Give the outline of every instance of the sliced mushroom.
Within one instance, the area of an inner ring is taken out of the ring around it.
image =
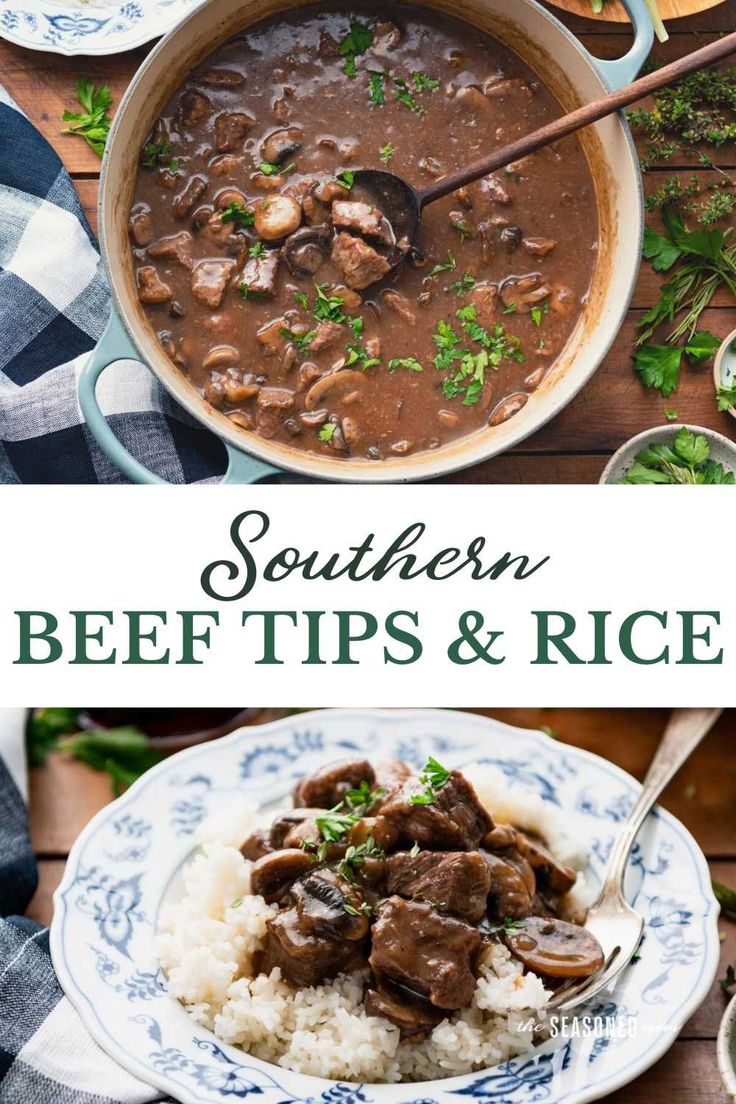
[[[550,977],[588,977],[599,971],[604,963],[604,955],[598,940],[584,928],[568,922],[544,917],[529,917],[518,922],[503,933],[503,939],[510,952],[530,971]]]
[[[255,861],[251,869],[251,887],[253,894],[261,896],[269,903],[277,902],[287,893],[296,879],[312,870],[315,861],[311,854],[304,850],[295,848],[271,851]]]
[[[549,297],[551,293],[551,287],[543,281],[540,274],[535,273],[521,277],[511,277],[503,282],[500,292],[504,305],[523,313],[529,313],[534,306],[539,304]]]
[[[287,195],[278,195],[270,197],[258,202],[255,207],[255,230],[259,237],[267,241],[277,241],[287,237],[298,229],[302,218],[302,209],[298,201]]]
[[[363,898],[357,887],[339,875],[328,870],[314,870],[293,884],[292,893],[301,922],[306,929],[319,935],[336,936],[349,941],[359,941],[367,935],[370,927],[369,918],[363,907]]]
[[[261,829],[256,829],[249,835],[241,846],[240,851],[242,855],[246,860],[255,861],[272,852],[273,848],[270,843],[266,833]]]
[[[304,399],[304,405],[307,410],[312,410],[323,403],[327,395],[333,400],[347,394],[352,391],[363,389],[366,384],[366,376],[360,371],[347,369],[328,373],[323,376],[313,384],[307,392]]]
[[[263,160],[271,164],[281,165],[290,155],[300,148],[302,136],[301,128],[296,127],[279,128],[266,137],[261,146],[261,153]]]
[[[240,353],[234,346],[227,344],[222,344],[212,347],[202,360],[202,370],[207,371],[218,370],[233,366],[239,363],[240,359]]]
[[[526,404],[528,397],[524,392],[518,392],[506,397],[494,409],[489,419],[489,425],[493,426],[497,426],[508,420],[522,409]]]
[[[325,224],[299,228],[287,238],[282,247],[282,255],[287,266],[294,276],[310,276],[316,273],[329,255],[331,236],[331,231]]]

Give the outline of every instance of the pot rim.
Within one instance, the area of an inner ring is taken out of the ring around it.
[[[241,451],[281,470],[321,481],[372,484],[380,483],[422,481],[450,475],[479,464],[511,450],[544,427],[570,403],[599,368],[620,332],[636,286],[644,227],[644,191],[632,132],[621,113],[610,117],[625,145],[634,179],[634,194],[630,197],[637,228],[636,242],[624,244],[628,252],[635,245],[634,260],[625,295],[620,295],[607,322],[608,332],[600,341],[600,351],[581,369],[584,347],[576,355],[560,379],[550,383],[546,404],[520,433],[506,429],[515,419],[496,427],[485,427],[433,451],[425,450],[412,456],[376,461],[334,459],[294,449],[240,429],[210,407],[181,374],[166,376],[144,357],[136,323],[123,304],[108,258],[106,219],[108,200],[110,163],[114,155],[117,134],[124,125],[127,105],[162,55],[171,54],[177,37],[207,9],[215,8],[221,0],[204,0],[155,45],[137,70],[122,97],[112,123],[101,166],[98,211],[99,241],[104,272],[110,289],[114,310],[146,369],[150,370],[169,395],[203,426],[215,434],[226,447]],[[604,95],[609,89],[596,60],[559,19],[536,0],[520,0],[555,34],[566,39]],[[407,0],[407,6],[422,8],[421,0]],[[258,19],[243,26],[255,25]]]

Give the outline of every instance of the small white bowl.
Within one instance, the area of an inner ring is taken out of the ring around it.
[[[736,328],[722,342],[714,360],[713,373],[716,392],[719,388],[733,385],[736,380]],[[736,418],[736,410],[732,408],[726,412]]]
[[[647,430],[631,438],[614,453],[601,474],[599,484],[615,484],[620,482],[634,462],[638,454],[650,445],[657,443],[670,443],[682,429],[686,428],[692,432],[706,437],[710,445],[711,458],[721,463],[725,468],[736,472],[736,444],[723,435],[704,427],[672,423]]]
[[[721,1022],[717,1042],[717,1051],[718,1065],[725,1088],[732,1099],[736,1102],[736,996],[734,996],[728,1005]]]

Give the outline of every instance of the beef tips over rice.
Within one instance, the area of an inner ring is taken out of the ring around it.
[[[601,968],[604,956],[596,940],[577,923],[581,914],[579,855],[573,855],[552,817],[534,795],[520,798],[486,769],[448,770],[431,757],[418,775],[405,764],[348,760],[329,764],[296,785],[293,810],[280,810],[270,825],[251,821],[243,839],[243,808],[237,814],[240,835],[218,829],[186,869],[184,899],[163,908],[156,949],[171,992],[197,1020],[224,1041],[291,1070],[329,1078],[375,1082],[422,1081],[483,1069],[534,1047],[534,1033],[519,1028],[531,1013],[542,1023],[550,991],[565,978],[591,976]]]

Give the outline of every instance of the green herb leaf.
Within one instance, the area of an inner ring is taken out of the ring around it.
[[[667,345],[646,344],[636,351],[634,357],[635,369],[644,385],[650,387],[658,389],[664,398],[668,397],[677,387],[679,380],[682,352],[680,348]]]
[[[369,82],[369,100],[373,106],[381,106],[385,104],[386,97],[385,94],[385,82],[387,78],[387,73],[374,71],[370,73]]]
[[[326,443],[330,442],[335,432],[337,427],[335,423],[327,422],[319,429],[318,438],[321,442]]]
[[[264,245],[261,241],[257,241],[254,245],[248,248],[248,253],[251,258],[257,258],[263,256],[266,252]]]
[[[31,765],[36,766],[44,763],[49,753],[57,749],[61,737],[66,735],[78,728],[77,720],[80,710],[76,708],[44,708],[33,710],[29,719],[25,734],[27,754]]]
[[[91,80],[82,78],[76,84],[76,95],[81,106],[86,110],[82,113],[76,113],[66,110],[62,113],[62,120],[70,125],[63,129],[62,133],[69,133],[83,138],[98,157],[102,158],[111,123],[109,112],[112,103],[112,97],[108,85],[103,85],[97,90]]]
[[[340,296],[327,294],[330,284],[316,285],[316,298],[314,306],[314,316],[319,320],[325,320],[340,324],[344,323],[348,320],[344,310],[344,302]]]
[[[360,818],[352,814],[341,814],[331,811],[323,816],[315,818],[315,824],[323,840],[328,843],[339,842],[357,822]]]
[[[722,342],[711,333],[706,331],[697,331],[684,344],[685,353],[693,367],[700,367],[712,358]]]
[[[723,916],[732,921],[736,921],[736,891],[716,881],[712,881],[712,886],[716,899],[720,907]]]
[[[388,370],[392,372],[399,368],[404,368],[412,372],[423,372],[423,366],[414,357],[406,357],[402,358],[395,358],[390,361],[388,365]]]
[[[354,21],[350,26],[350,30],[339,45],[339,54],[346,59],[343,66],[344,74],[352,79],[356,76],[356,58],[366,52],[372,44],[374,39],[373,31],[368,26]]]
[[[646,225],[644,232],[643,246],[642,251],[644,258],[650,261],[654,270],[661,273],[668,271],[681,255],[681,249],[669,239]]]
[[[335,178],[337,183],[347,190],[351,190],[354,183],[355,172],[348,170],[344,170]]]
[[[283,167],[277,164],[264,161],[259,164],[259,171],[266,176],[271,176],[280,175],[285,176],[296,170],[296,166],[293,162]]]
[[[387,142],[379,151],[379,157],[384,164],[388,164],[390,161],[395,151],[395,148],[391,142]]]
[[[452,252],[448,251],[447,261],[435,264],[428,274],[428,278],[433,278],[446,271],[454,270],[456,266],[456,260]]]
[[[81,732],[61,741],[59,747],[72,753],[74,757],[86,763],[94,769],[107,773],[112,783],[113,791],[117,796],[148,769],[161,761],[162,755],[151,748],[148,736],[132,726],[126,726],[115,729]]]
[[[238,202],[232,202],[223,208],[220,212],[220,219],[224,222],[232,222],[239,227],[251,227],[255,221],[255,215],[253,211],[242,204]]]

